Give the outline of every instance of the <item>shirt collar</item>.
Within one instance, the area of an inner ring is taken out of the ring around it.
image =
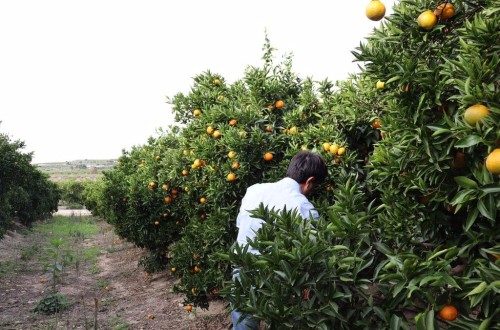
[[[302,193],[300,189],[299,183],[293,179],[289,177],[286,177],[281,180],[280,181],[289,186],[299,193]]]

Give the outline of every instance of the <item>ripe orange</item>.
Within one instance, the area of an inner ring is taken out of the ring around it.
[[[274,157],[272,153],[268,152],[266,152],[263,157],[265,161],[271,161],[273,158]]]
[[[464,115],[464,120],[470,125],[475,127],[476,123],[481,123],[484,118],[489,115],[490,111],[489,111],[488,107],[485,106],[481,104],[476,104],[472,106],[471,106],[465,110]]]
[[[430,10],[426,10],[419,15],[417,19],[418,26],[424,29],[429,31],[430,30],[436,25],[438,20],[436,15]]]
[[[236,157],[236,152],[232,151],[231,150],[228,154],[228,158],[232,159]]]
[[[156,157],[155,155],[155,160],[159,161],[161,158],[158,154]]]
[[[269,133],[270,132],[272,132],[272,130],[271,126],[266,126],[265,129],[265,131]]]
[[[450,3],[443,3],[436,7],[435,11],[434,9],[434,14],[444,21],[454,16],[456,11],[455,12],[455,7]]]
[[[163,184],[162,187],[163,190],[168,190],[169,188],[168,184]]]
[[[376,119],[377,120],[374,120],[372,124],[372,128],[377,129],[381,128],[382,126],[382,124],[380,120]]]
[[[200,272],[201,271],[201,267],[199,265],[195,265],[194,267],[194,271],[196,272]]]
[[[458,311],[455,306],[449,305],[445,305],[439,312],[439,316],[443,319],[448,321],[452,321],[456,319],[458,315]]]
[[[189,304],[184,307],[184,308],[187,312],[191,312],[193,308],[192,305]]]
[[[297,128],[298,127],[294,126],[292,127],[288,130],[288,134],[289,134],[293,135],[297,133]]]
[[[385,82],[378,80],[380,81],[377,81],[376,85],[376,89],[380,89],[378,90],[384,89],[385,86]]]
[[[377,0],[372,0],[367,6],[365,10],[366,17],[373,21],[378,21],[384,17],[385,15],[386,10],[385,5],[381,2]]]
[[[233,119],[229,121],[229,125],[232,126],[236,126],[237,124],[237,120],[235,119]]]
[[[207,199],[205,197],[201,197],[203,198],[200,198],[200,203],[206,203]]]
[[[166,203],[171,203],[172,202],[172,198],[170,196],[166,196],[164,199]]]
[[[196,109],[193,111],[193,115],[195,116],[199,116],[201,114],[201,110],[200,109]]]
[[[206,130],[207,134],[212,135],[214,132],[214,128],[212,126],[208,126]]]
[[[172,193],[173,195],[177,195],[178,194],[178,190],[176,189],[172,189]]]
[[[330,143],[326,142],[322,144],[324,151],[328,152],[330,151],[330,147],[331,147]]]
[[[487,156],[486,161],[486,167],[489,172],[493,174],[500,174],[500,148],[496,148]]]
[[[182,175],[187,176],[189,173],[189,171],[184,169],[183,171],[182,169]]]
[[[214,81],[214,85],[218,86],[221,85],[221,81],[219,79],[215,79]]]
[[[213,133],[213,136],[216,138],[220,138],[221,136],[221,132],[219,130],[215,130]]]
[[[337,154],[338,150],[339,152],[339,147],[335,142],[334,144],[330,146],[329,151],[333,154]]]
[[[278,100],[277,102],[276,100],[275,107],[278,109],[282,109],[285,105],[284,101],[282,100]]]
[[[172,273],[175,273],[176,272],[176,268],[174,267],[172,267],[171,270]]]
[[[202,165],[202,161],[199,159],[195,159],[194,163],[193,161],[193,166],[195,166],[197,168],[201,166]]]
[[[227,176],[227,180],[230,181],[235,181],[236,179],[236,175],[233,173],[229,173]]]
[[[344,154],[346,150],[346,148],[344,147],[340,147],[338,150],[337,154],[340,156]]]
[[[235,170],[239,168],[240,165],[239,162],[236,161],[231,165],[231,169]]]

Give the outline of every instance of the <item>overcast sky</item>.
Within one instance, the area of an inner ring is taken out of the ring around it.
[[[226,0],[142,1],[112,0],[61,1],[16,0],[0,1],[0,131],[15,140],[23,140],[27,145],[26,152],[34,151],[34,163],[65,161],[81,159],[106,159],[120,157],[122,148],[128,150],[134,145],[144,144],[149,136],[156,136],[156,129],[173,123],[170,105],[166,103],[166,98],[189,90],[194,76],[208,70],[221,75],[229,82],[242,78],[247,65],[261,65],[262,49],[266,29],[279,61],[284,53],[293,53],[294,71],[301,77],[312,76],[315,80],[342,80],[358,69],[351,53],[381,22],[372,22],[365,17],[365,7],[370,0],[335,1],[331,0],[292,1],[288,0],[258,0],[248,1]],[[390,14],[394,0],[382,0]]]

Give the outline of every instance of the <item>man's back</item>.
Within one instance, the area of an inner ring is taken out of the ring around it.
[[[247,239],[255,237],[255,233],[261,226],[263,221],[252,217],[248,211],[257,209],[262,202],[269,210],[273,209],[277,211],[282,210],[286,207],[287,210],[297,209],[304,218],[318,218],[318,213],[313,208],[313,206],[305,196],[301,193],[299,185],[295,180],[287,177],[277,182],[269,183],[256,184],[248,188],[241,205],[239,214],[237,218],[237,227],[239,228],[237,242],[241,247],[247,243]],[[259,253],[249,247],[248,253]]]

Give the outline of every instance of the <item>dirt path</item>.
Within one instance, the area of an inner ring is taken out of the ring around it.
[[[198,309],[188,314],[182,307],[183,297],[171,292],[175,279],[169,272],[163,272],[150,277],[136,266],[138,261],[145,252],[118,238],[107,223],[99,221],[100,233],[82,242],[81,248],[99,248],[101,252],[95,264],[83,264],[78,271],[74,266],[68,267],[62,285],[58,285],[58,291],[72,302],[71,308],[55,315],[34,314],[33,309],[40,300],[50,289],[50,279],[44,274],[39,259],[35,258],[28,260],[22,256],[31,250],[42,250],[47,238],[40,233],[32,232],[28,233],[10,232],[0,242],[0,329],[93,329],[94,311],[97,310],[97,322],[99,329],[184,329],[188,330],[201,329],[229,329],[230,323],[225,301],[219,300],[213,301],[208,312]],[[94,301],[99,302],[96,309]]]

